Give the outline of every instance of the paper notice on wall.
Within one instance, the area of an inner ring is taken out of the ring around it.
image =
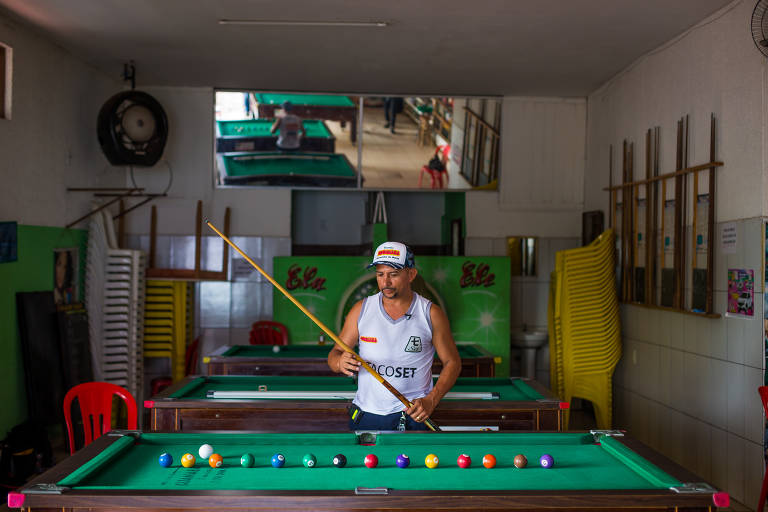
[[[734,223],[726,223],[721,226],[721,253],[732,254],[737,253],[738,239],[737,225]]]
[[[255,270],[253,266],[246,260],[242,258],[232,258],[232,279],[235,280],[249,280],[249,279]]]

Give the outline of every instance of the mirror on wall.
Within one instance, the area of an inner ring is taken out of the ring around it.
[[[390,97],[248,91],[216,90],[214,101],[215,182],[218,186],[255,187],[273,186],[321,188],[459,190],[497,187],[500,152],[501,99],[482,97],[394,96]]]
[[[510,258],[511,264],[511,276],[535,276],[537,271],[536,266],[536,259],[538,247],[538,240],[536,237],[515,236],[507,238],[507,254]]]

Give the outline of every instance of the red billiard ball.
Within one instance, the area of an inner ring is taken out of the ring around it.
[[[483,458],[483,466],[486,468],[492,468],[496,466],[496,459],[494,455],[490,454],[486,454]]]
[[[375,468],[378,464],[378,459],[376,455],[372,454],[367,454],[364,460],[364,462],[365,466],[369,468]]]
[[[458,457],[457,462],[458,466],[463,469],[465,468],[469,468],[471,465],[471,460],[470,456],[465,454],[462,454]]]

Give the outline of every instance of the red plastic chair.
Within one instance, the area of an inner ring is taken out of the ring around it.
[[[250,333],[249,340],[251,345],[258,345],[262,344],[271,345],[288,345],[288,333],[286,327],[282,324],[278,322],[264,320],[255,322],[252,326]]]
[[[185,376],[191,375],[197,373],[199,357],[199,338],[197,338],[187,346],[185,354]],[[172,384],[172,379],[169,377],[158,377],[153,379],[150,384],[151,388],[151,396],[157,395],[158,393]]]
[[[440,155],[440,159],[443,164],[445,170],[441,171],[431,168],[427,165],[422,166],[421,171],[419,175],[418,186],[420,188],[422,184],[422,178],[425,173],[429,175],[431,179],[431,188],[434,189],[443,188],[443,175],[448,182],[448,174],[447,169],[450,150],[450,145],[441,145],[436,148],[434,156]]]
[[[80,409],[83,422],[84,438],[84,446],[89,444],[94,440],[112,429],[112,402],[115,395],[119,397],[125,402],[127,410],[127,429],[137,430],[137,407],[135,399],[131,393],[125,389],[114,384],[103,382],[87,382],[75,386],[68,391],[64,398],[63,406],[70,449],[70,453],[75,453],[74,432],[71,413],[73,399],[77,399]]]
[[[757,511],[763,511],[768,493],[768,468],[767,466],[762,486],[758,504]],[[767,418],[768,416],[768,386],[759,386],[758,390],[764,409]]]

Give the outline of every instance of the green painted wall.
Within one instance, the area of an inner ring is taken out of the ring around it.
[[[53,249],[78,247],[80,267],[78,274],[79,280],[79,300],[83,299],[87,231],[48,227],[18,225],[17,261],[8,263],[0,263],[0,405],[0,438],[4,437],[10,428],[26,419],[27,411],[23,364],[18,331],[15,293],[20,292],[53,290]]]
[[[466,231],[466,221],[465,192],[446,192],[444,195],[445,200],[444,205],[444,214],[442,220],[442,244],[445,245],[449,244],[451,235],[450,232],[452,219],[462,219],[462,236],[464,236]]]

